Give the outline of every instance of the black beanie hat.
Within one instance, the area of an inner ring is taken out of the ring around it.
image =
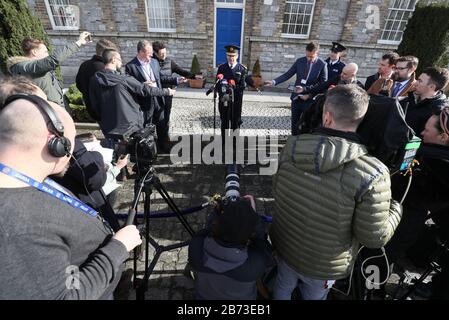
[[[251,236],[254,231],[257,222],[259,218],[257,214],[251,206],[250,201],[240,198],[234,201],[225,200],[223,204],[223,211],[219,214],[216,222],[214,238],[222,245],[229,247],[236,246],[242,246],[246,245]]]

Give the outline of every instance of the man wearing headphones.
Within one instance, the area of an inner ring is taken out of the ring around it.
[[[66,190],[47,178],[54,174],[63,175],[68,165],[73,146],[75,131],[74,123],[66,111],[36,95],[16,94],[8,97],[0,97],[2,103],[0,111],[0,280],[0,299],[111,299],[114,290],[120,278],[123,263],[128,257],[128,252],[141,243],[138,231],[133,225],[122,229],[113,236],[110,228],[100,217],[97,212],[77,200]]]

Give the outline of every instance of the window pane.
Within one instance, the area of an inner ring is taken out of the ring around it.
[[[165,31],[169,29],[175,29],[176,27],[175,23],[174,8],[174,0],[146,0],[148,9],[147,16],[149,23],[149,28],[153,30],[158,30]],[[223,0],[219,2],[224,2]]]
[[[381,36],[381,40],[385,40],[399,42],[402,40],[403,31],[405,30],[408,19],[412,16],[417,0],[395,0],[391,2],[391,6],[389,10],[388,18],[386,19],[384,29]]]
[[[308,35],[310,28],[315,0],[287,0],[285,8],[282,32],[284,33],[296,35]]]

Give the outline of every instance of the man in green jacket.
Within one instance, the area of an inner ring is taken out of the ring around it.
[[[303,298],[307,300],[325,300],[329,291],[335,280],[347,277],[352,269],[360,244],[370,248],[379,248],[385,245],[392,236],[401,218],[402,206],[391,198],[389,169],[380,161],[369,155],[366,148],[355,133],[368,108],[368,95],[355,85],[341,85],[328,92],[323,111],[323,126],[311,134],[305,134],[289,138],[280,156],[279,169],[274,178],[273,192],[275,199],[275,210],[271,232],[271,239],[278,256],[278,274],[274,288],[274,299],[290,299],[292,291],[298,285]]]
[[[55,50],[50,56],[47,47],[43,41],[31,38],[25,38],[22,42],[22,49],[25,56],[20,56],[10,57],[7,61],[7,68],[10,74],[15,75],[22,75],[32,78],[33,82],[43,90],[47,96],[49,101],[53,101],[64,108],[64,101],[62,87],[55,75],[55,70],[59,65],[73,54],[78,51],[80,47],[90,42],[90,32],[82,32],[76,42],[67,44],[59,50]]]

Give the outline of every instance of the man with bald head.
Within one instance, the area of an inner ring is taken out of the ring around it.
[[[306,91],[302,91],[302,94],[306,95],[315,96],[324,93],[328,90],[338,85],[345,84],[355,84],[363,89],[364,88],[363,84],[359,81],[357,79],[358,65],[355,63],[349,63],[343,68],[342,73],[317,86],[310,89]]]
[[[70,115],[56,104],[45,100],[43,95],[39,96],[39,90],[33,91],[31,86],[20,86],[26,83],[0,82],[1,105],[0,114],[0,252],[0,287],[8,289],[0,290],[0,299],[110,299],[120,277],[123,263],[128,257],[128,252],[141,243],[137,229],[133,226],[125,227],[113,236],[111,230],[94,210],[80,202],[62,187],[47,178],[51,175],[63,175],[67,168],[74,143],[75,127]]]

